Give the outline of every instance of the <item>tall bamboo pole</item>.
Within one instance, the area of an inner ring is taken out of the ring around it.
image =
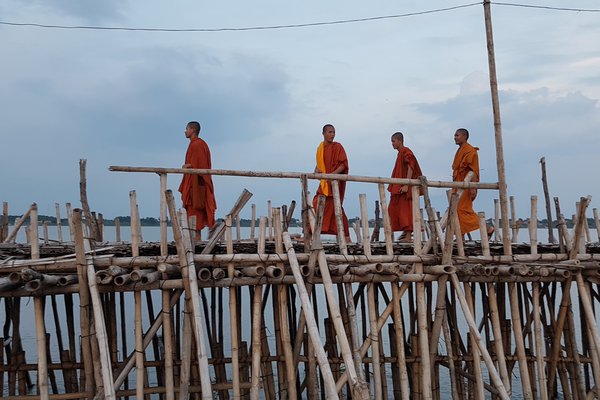
[[[254,204],[251,204],[251,223],[250,236],[250,240],[253,241],[255,240],[255,235],[256,215],[256,204],[252,203]]]
[[[8,233],[8,216],[9,218],[8,209],[8,202],[3,202],[3,217],[2,226],[0,226],[0,242],[3,242],[5,237],[7,237]]]
[[[537,379],[539,387],[540,399],[543,400],[548,400],[547,379],[544,362],[544,357],[545,347],[543,343],[542,327],[540,315],[540,286],[539,282],[533,282],[533,314],[535,325],[535,343],[536,349],[535,349],[537,368]]]
[[[80,198],[87,224],[90,230],[90,234],[95,240],[99,240],[99,232],[97,222],[95,217],[91,213],[87,197],[87,189],[86,170],[86,166],[87,160],[83,159],[79,159],[80,179]]]
[[[492,26],[490,0],[484,0],[484,12],[486,32],[486,36],[488,60],[493,113],[494,117],[494,124],[496,151],[496,158],[501,211],[504,254],[508,255],[512,254],[512,249],[509,235],[507,186],[506,182],[503,149],[503,142],[500,109],[496,71],[495,56]]]
[[[67,221],[69,229],[70,238],[71,242],[75,242],[74,233],[73,214],[72,207],[70,202],[66,202],[65,205],[67,216]]]
[[[174,363],[173,356],[173,346],[172,323],[170,303],[170,290],[162,289],[162,312],[164,351],[165,376],[166,400],[174,400],[175,396],[174,391],[174,382],[173,367]],[[167,174],[159,174],[160,184],[160,190],[159,194],[160,204],[160,252],[161,256],[168,256],[167,229],[167,205],[166,201],[167,179]],[[163,272],[162,280],[168,280],[168,274]]]
[[[600,242],[600,220],[598,210],[597,208],[593,208],[593,213],[595,226],[597,231],[597,234],[598,242]]]

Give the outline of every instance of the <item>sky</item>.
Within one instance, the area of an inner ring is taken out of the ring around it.
[[[87,159],[88,198],[91,208],[110,218],[129,214],[129,190],[136,190],[141,217],[159,216],[159,180],[157,175],[110,172],[108,166],[181,167],[188,142],[184,134],[186,122],[197,119],[202,125],[201,135],[211,148],[213,168],[260,171],[312,171],[323,124],[332,123],[348,155],[351,175],[390,176],[396,155],[390,144],[390,134],[401,130],[429,180],[451,180],[451,164],[456,148],[452,137],[456,128],[465,127],[471,132],[470,142],[479,149],[482,182],[497,182],[497,174],[483,7],[479,4],[443,12],[354,23],[286,29],[214,32],[161,32],[61,29],[0,25],[0,149],[0,201],[9,202],[9,214],[22,214],[32,202],[38,203],[40,214],[54,215],[55,203],[79,205],[79,159]],[[529,217],[531,195],[539,197],[538,216],[545,217],[539,159],[545,156],[551,196],[558,196],[567,218],[575,212],[575,203],[582,196],[592,195],[591,209],[600,203],[600,178],[596,175],[600,145],[600,13],[555,11],[492,4],[492,13],[508,193],[514,197],[519,217]],[[323,22],[412,13],[467,4],[459,1],[301,2],[259,1],[248,2],[160,1],[3,0],[0,4],[0,21],[58,25],[147,28],[234,28]],[[290,180],[214,177],[219,217],[227,213],[243,188],[250,190],[259,215],[266,215],[267,199],[276,206],[300,200],[300,182]],[[344,204],[349,217],[360,215],[358,194],[366,192],[371,216],[378,196],[376,185],[349,183]],[[474,207],[491,218],[496,191],[480,191]],[[600,9],[597,0],[568,1],[569,8]],[[434,208],[445,210],[445,192],[440,189],[431,191]],[[526,4],[562,7],[565,1],[530,1]],[[170,174],[167,185],[176,192],[181,178]],[[311,192],[316,191],[317,181],[309,182]],[[241,215],[250,217],[250,206]]]

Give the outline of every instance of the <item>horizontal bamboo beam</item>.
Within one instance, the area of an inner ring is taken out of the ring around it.
[[[110,166],[109,170],[115,172],[137,172],[141,173],[174,174],[185,174],[208,175],[266,178],[300,179],[304,177],[315,180],[331,180],[370,183],[394,184],[416,186],[420,186],[422,182],[418,179],[407,179],[336,174],[307,173],[299,172],[261,171],[247,171],[233,170],[211,169],[194,169],[172,168],[144,167],[114,166]],[[492,189],[496,190],[499,188],[498,183],[464,182],[442,181],[434,181],[428,180],[427,182],[429,187],[445,188],[463,188]]]

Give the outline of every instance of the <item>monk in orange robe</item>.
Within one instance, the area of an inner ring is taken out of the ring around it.
[[[348,160],[343,146],[338,142],[334,142],[335,134],[335,129],[332,124],[328,124],[323,127],[323,141],[317,148],[315,173],[342,174],[347,174],[349,170]],[[326,196],[321,234],[333,234],[337,235],[338,232],[335,218],[333,192],[330,181],[321,179],[319,187],[313,201],[313,206],[316,210],[319,195]],[[342,206],[342,217],[345,237],[347,242],[350,242],[347,216]],[[339,181],[340,202],[343,204],[346,182],[344,181]]]
[[[188,218],[194,216],[196,217],[197,238],[199,239],[200,230],[207,226],[212,227],[215,223],[215,212],[217,207],[214,192],[214,188],[211,176],[207,175],[184,174],[178,191],[181,192],[183,205],[187,212]],[[211,157],[209,148],[205,141],[198,137],[201,129],[200,124],[195,121],[187,123],[185,134],[190,141],[185,158],[185,163],[181,168],[204,169],[211,169]]]
[[[475,147],[468,143],[469,133],[467,129],[461,128],[455,132],[454,137],[455,142],[459,147],[455,155],[452,166],[453,172],[453,181],[463,181],[471,170],[475,175],[470,182],[479,182],[479,167],[478,152],[479,148]],[[462,235],[479,229],[478,217],[473,208],[473,202],[477,194],[477,189],[465,189],[459,200],[457,211]],[[494,232],[493,227],[488,227],[487,232],[489,237]]]
[[[410,241],[413,230],[413,224],[412,193],[410,186],[406,185],[390,184],[388,190],[391,195],[388,211],[392,228],[392,231],[401,231],[403,232],[399,239],[401,241]],[[398,154],[392,174],[392,178],[402,178],[415,179],[423,175],[418,162],[414,154],[408,147],[404,146],[403,135],[401,132],[397,132],[392,135],[391,140],[393,148],[398,151]]]

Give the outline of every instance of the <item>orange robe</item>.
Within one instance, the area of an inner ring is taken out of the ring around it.
[[[472,181],[479,182],[479,169],[478,152],[479,148],[471,146],[469,143],[464,143],[457,151],[452,165],[453,173],[453,181],[464,181],[469,171],[473,171],[475,175]],[[459,201],[457,211],[460,224],[461,232],[463,234],[479,229],[478,217],[473,208],[473,201],[476,194],[467,189],[463,193]]]
[[[337,234],[337,227],[335,217],[335,211],[333,197],[333,193],[330,182],[328,180],[325,184],[327,193],[324,193],[322,186],[320,184],[313,201],[313,206],[316,210],[319,195],[326,195],[326,200],[324,210],[322,228],[321,233],[326,234]],[[325,166],[325,173],[331,173],[336,170],[339,166],[344,165],[345,169],[342,173],[347,174],[349,169],[348,164],[348,160],[343,146],[337,142],[330,143],[323,142],[323,158]],[[348,219],[342,206],[342,217],[345,237],[349,237]],[[344,181],[339,181],[340,202],[343,204],[346,182]],[[321,163],[317,160],[317,164]]]
[[[392,228],[392,231],[398,231],[413,232],[412,194],[410,189],[405,193],[399,193],[402,185],[394,184],[390,184],[387,189],[391,193],[391,197],[389,205],[388,211]],[[422,176],[422,172],[413,152],[408,147],[403,147],[398,152],[396,162],[392,174],[392,178],[407,178],[414,179]],[[411,176],[408,176],[408,170],[409,166],[412,170]]]
[[[182,195],[183,205],[187,212],[188,217],[196,216],[196,229],[200,230],[206,226],[211,227],[215,224],[215,220],[216,202],[214,194],[214,186],[210,175],[200,175],[184,174],[179,190]],[[185,164],[190,164],[192,169],[211,169],[211,158],[209,148],[205,141],[199,138],[195,138],[191,140],[186,153]]]

